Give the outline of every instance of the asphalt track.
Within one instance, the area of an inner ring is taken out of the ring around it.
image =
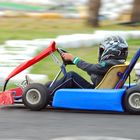
[[[16,106],[0,107],[0,140],[120,140],[133,139],[140,140],[140,115],[131,115],[124,113],[109,112],[89,111],[72,110],[52,109],[47,109],[37,112],[31,111],[27,109],[22,105],[14,105]]]

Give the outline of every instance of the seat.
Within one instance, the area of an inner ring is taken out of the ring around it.
[[[134,67],[140,56],[140,47],[136,52],[129,64],[123,75],[122,75],[120,80],[118,82],[115,87],[115,89],[118,89],[122,88],[127,79]]]
[[[128,66],[128,64],[119,64],[121,65],[116,65],[111,67],[105,75],[101,82],[96,86],[96,89],[113,89],[119,81],[124,73]]]

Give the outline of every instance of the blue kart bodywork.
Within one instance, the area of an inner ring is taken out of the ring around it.
[[[114,111],[118,111],[123,112],[124,110],[122,106],[122,102],[123,94],[125,93],[125,89],[82,89],[84,90],[78,89],[62,89],[57,91],[56,91],[55,95],[53,99],[53,107],[65,108],[76,109],[93,110],[103,110]]]
[[[56,92],[54,95],[52,105],[53,107],[62,108],[76,109],[93,110],[100,110],[113,111],[117,111],[124,112],[124,108],[122,103],[123,99],[123,97],[127,89],[131,88],[131,85],[129,84],[126,86],[124,85],[127,79],[135,65],[140,56],[140,49],[138,49],[138,50],[132,59],[128,67],[124,73],[121,77],[121,78],[116,85],[114,89],[61,89],[57,91]]]

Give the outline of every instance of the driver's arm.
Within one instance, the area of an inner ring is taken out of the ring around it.
[[[78,57],[74,57],[72,54],[68,53],[62,53],[62,55],[63,59],[67,61],[71,61],[79,68],[85,71],[90,74],[92,73],[96,73],[99,74],[97,73],[104,74],[106,70],[106,68],[105,64],[91,64],[79,59]]]

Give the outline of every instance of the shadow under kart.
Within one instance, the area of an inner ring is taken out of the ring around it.
[[[31,83],[29,78],[26,75],[26,86],[22,87],[18,87],[10,90],[6,90],[6,87],[9,80],[16,75],[27,68],[38,62],[49,55],[53,55],[52,56],[56,63],[60,65],[60,70],[50,85],[50,87],[53,85],[61,73],[63,73],[65,77],[66,73],[65,65],[70,64],[72,62],[65,62],[61,63],[58,59],[53,52],[57,51],[61,57],[61,53],[66,52],[63,50],[55,47],[55,42],[51,42],[50,46],[33,58],[21,64],[12,71],[6,79],[3,89],[3,92],[0,93],[0,105],[6,105],[13,104],[20,99],[22,99],[24,105],[28,108],[32,110],[40,110],[46,107],[46,106],[50,106],[56,108],[64,108],[86,110],[97,110],[110,111],[127,112],[135,114],[140,114],[140,87],[137,85],[132,85],[129,77],[129,83],[127,86],[125,83],[134,67],[140,56],[140,49],[138,49],[136,53],[132,59],[129,65],[123,64],[125,65],[120,65],[114,66],[109,70],[99,85],[94,89],[60,89],[56,91],[53,97],[51,104],[50,103],[50,98],[48,94],[48,90],[46,86],[42,84],[38,83]]]

